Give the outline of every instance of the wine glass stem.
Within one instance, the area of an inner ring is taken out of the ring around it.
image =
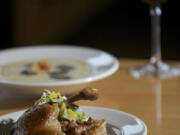
[[[159,64],[157,63],[161,62],[161,29],[160,25],[161,11],[162,13],[160,5],[155,5],[157,6],[154,6],[150,8],[151,24],[151,48],[152,46],[151,55],[150,62],[153,64]]]

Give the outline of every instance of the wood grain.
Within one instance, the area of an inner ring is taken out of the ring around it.
[[[161,80],[161,79],[146,78],[136,79],[131,76],[128,71],[129,68],[136,65],[144,64],[146,62],[142,60],[136,60],[120,59],[120,69],[116,73],[109,77],[89,84],[90,87],[94,87],[100,90],[100,99],[94,102],[86,101],[79,101],[78,104],[81,105],[96,106],[110,108],[119,110],[127,112],[137,116],[141,119],[147,124],[148,130],[148,135],[180,135],[180,77],[171,78],[169,79],[165,79]],[[22,99],[13,95],[9,92],[4,91],[0,91],[1,95],[0,103],[0,115],[7,113],[12,112],[26,108],[33,104],[33,100]],[[180,64],[180,62],[169,62],[172,64]]]

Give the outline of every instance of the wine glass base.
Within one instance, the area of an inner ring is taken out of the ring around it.
[[[131,75],[137,78],[142,77],[149,77],[164,78],[169,78],[173,77],[178,76],[180,75],[180,67],[178,68],[179,67],[174,67],[162,62],[159,62],[155,64],[150,63],[143,66],[135,67],[136,68],[131,68],[130,71]]]

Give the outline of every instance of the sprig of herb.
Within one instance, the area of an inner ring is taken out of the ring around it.
[[[8,119],[0,121],[0,135],[9,135],[12,127],[14,123],[14,120],[12,119]]]

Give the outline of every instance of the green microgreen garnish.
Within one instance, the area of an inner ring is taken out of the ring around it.
[[[61,96],[61,94],[57,92],[52,91],[54,92],[52,92],[48,90],[45,90],[45,92],[43,92],[42,97],[41,95],[40,99],[35,102],[35,105],[40,105],[50,103],[56,103],[60,104],[66,100],[66,97],[65,96]]]
[[[59,118],[57,119],[62,120],[71,120],[69,121],[74,120],[74,121],[78,120],[83,121],[87,121],[87,118],[84,112],[81,113],[81,114],[77,112],[77,110],[69,106],[70,105],[66,103],[67,99],[65,96],[60,96],[62,95],[58,92],[54,92],[54,91],[52,92],[48,90],[45,90],[40,98],[40,99],[35,102],[35,105],[41,105],[46,104],[50,103],[48,104],[58,103],[59,108],[60,110],[59,114]]]

